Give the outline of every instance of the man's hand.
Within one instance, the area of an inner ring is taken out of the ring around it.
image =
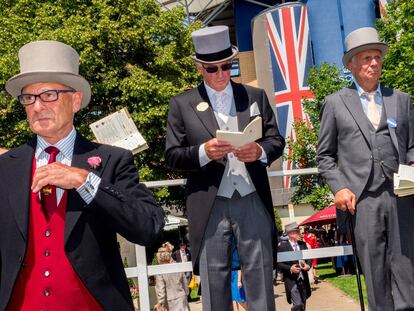
[[[259,145],[255,142],[251,142],[236,149],[233,152],[235,156],[239,161],[244,162],[253,162],[259,159],[262,153],[262,150]]]
[[[36,169],[33,178],[33,182],[31,188],[32,192],[38,192],[45,186],[49,184],[64,189],[77,189],[85,182],[87,177],[89,173],[87,170],[74,167],[63,164],[59,162],[54,162],[41,167]]]
[[[295,264],[291,266],[290,271],[293,274],[297,274],[301,272],[301,269],[299,265],[297,264]]]
[[[210,140],[204,145],[205,151],[209,159],[214,160],[218,160],[222,158],[232,151],[232,146],[226,141],[219,140],[215,138]]]
[[[309,271],[311,267],[309,267],[311,266],[305,263],[302,269],[305,271]]]
[[[353,215],[355,214],[356,202],[356,197],[354,193],[349,189],[347,188],[343,188],[345,189],[342,189],[336,193],[334,198],[334,202],[337,208],[343,211],[347,211],[347,210]]]

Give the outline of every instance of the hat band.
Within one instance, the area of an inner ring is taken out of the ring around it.
[[[214,53],[204,54],[196,53],[196,58],[201,61],[211,62],[216,61],[218,61],[224,59],[233,55],[232,47],[230,45],[230,47],[224,50]]]

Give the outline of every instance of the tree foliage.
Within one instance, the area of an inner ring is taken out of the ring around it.
[[[92,100],[88,107],[77,114],[75,124],[80,133],[93,140],[88,124],[123,107],[127,107],[138,128],[149,144],[150,149],[143,152],[136,157],[141,179],[146,181],[178,177],[174,173],[166,169],[163,153],[166,129],[166,120],[169,99],[176,94],[196,84],[199,79],[190,56],[192,52],[191,32],[197,28],[198,24],[186,26],[184,22],[186,16],[184,10],[179,8],[169,11],[162,11],[159,5],[153,0],[45,0],[41,1],[19,0],[0,0],[0,83],[4,85],[9,78],[19,72],[17,51],[23,45],[34,40],[57,40],[70,45],[80,54],[80,72],[92,85]],[[8,148],[14,147],[26,141],[32,135],[26,123],[24,109],[2,89],[0,95],[0,124],[2,132],[0,139],[0,146]],[[158,199],[169,197],[169,190],[165,188],[157,191]]]
[[[319,67],[313,67],[308,77],[308,84],[315,97],[314,99],[308,99],[304,100],[303,105],[305,112],[309,115],[310,125],[300,120],[293,124],[296,134],[296,140],[290,143],[293,151],[291,158],[299,168],[311,168],[317,166],[316,158],[316,152],[318,136],[320,126],[319,117],[319,112],[324,100],[325,96],[335,92],[347,85],[346,81],[340,77],[340,70],[335,66],[324,63]],[[315,210],[320,210],[328,206],[332,201],[329,188],[326,185],[320,186],[319,176],[315,175],[304,175],[297,178],[295,182],[296,189],[291,199],[293,204],[297,204],[302,202],[311,204]]]
[[[385,58],[381,80],[384,85],[395,88],[401,91],[406,92],[414,97],[414,81],[413,77],[414,69],[414,0],[396,0],[388,2],[386,13],[386,17],[377,21],[377,27],[381,37],[389,46],[389,50]]]

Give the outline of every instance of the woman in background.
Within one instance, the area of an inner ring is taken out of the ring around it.
[[[185,275],[182,271],[178,273],[172,273],[156,275],[155,280],[156,283],[155,288],[158,302],[155,309],[158,311],[189,311],[189,306],[187,300],[188,291],[187,282]],[[172,248],[165,243],[164,242],[163,247],[159,248],[156,257],[159,264],[167,264],[171,262]]]

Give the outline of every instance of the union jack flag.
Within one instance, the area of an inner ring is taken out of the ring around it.
[[[270,50],[270,55],[273,75],[275,98],[275,106],[278,124],[281,135],[285,137],[286,141],[293,141],[295,137],[293,122],[299,120],[303,120],[310,126],[309,117],[303,112],[302,101],[303,98],[314,98],[307,84],[307,79],[310,69],[313,64],[306,6],[301,4],[289,5],[283,5],[266,14],[266,21]],[[285,160],[283,163],[283,169],[288,170],[294,168],[295,164],[291,161]],[[289,189],[291,181],[290,177],[285,177],[284,182],[284,187]],[[292,150],[287,146],[285,151],[290,157],[292,154]]]

